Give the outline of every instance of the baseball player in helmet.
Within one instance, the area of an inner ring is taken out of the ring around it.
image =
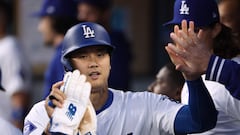
[[[131,43],[128,38],[125,34],[122,28],[116,27],[117,25],[118,27],[120,23],[121,25],[121,21],[116,21],[117,23],[115,27],[113,27],[112,18],[114,18],[114,15],[112,10],[113,2],[112,0],[77,0],[78,2],[78,19],[82,22],[92,22],[97,23],[103,26],[108,32],[111,39],[112,45],[113,43],[116,48],[112,56],[111,57],[111,67],[112,67],[108,81],[108,85],[113,88],[125,91],[128,91],[130,86],[131,76],[131,71],[130,67],[132,60]],[[118,72],[121,70],[123,72]]]
[[[64,38],[62,56],[62,62],[67,71],[74,71],[72,72],[67,72],[62,82],[55,83],[49,96],[46,100],[36,104],[25,119],[25,128],[24,132],[27,134],[41,134],[48,129],[54,134],[74,134],[74,131],[79,130],[83,134],[114,135],[145,135],[150,134],[154,135],[159,134],[163,135],[192,133],[205,131],[214,127],[216,122],[217,112],[213,102],[201,80],[187,82],[190,89],[191,89],[189,105],[183,105],[175,102],[162,95],[158,95],[147,92],[123,92],[108,87],[108,79],[111,67],[110,63],[111,59],[111,54],[115,47],[111,43],[109,36],[105,29],[100,25],[95,23],[85,22],[76,25],[69,29]],[[82,124],[89,128],[87,125],[94,125],[95,117],[97,120],[95,132],[83,132]],[[86,116],[91,116],[93,124],[82,121],[86,120]],[[89,107],[91,102],[95,111],[94,113],[88,113]],[[50,128],[47,126],[50,121]]]

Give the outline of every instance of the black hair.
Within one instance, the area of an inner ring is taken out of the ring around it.
[[[213,48],[214,54],[227,59],[230,59],[240,54],[239,39],[233,34],[231,29],[223,24],[221,24],[222,28],[219,34],[215,37],[214,42]]]
[[[103,12],[109,10],[112,6],[113,3],[112,0],[78,0],[79,3],[86,3],[91,5],[95,7],[101,11]]]

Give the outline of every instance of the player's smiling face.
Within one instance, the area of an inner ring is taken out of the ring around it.
[[[92,46],[90,47],[86,47],[78,50],[74,52],[70,55],[71,63],[74,68],[80,70],[81,73],[86,75],[87,79],[91,84],[92,85],[92,89],[107,88],[108,86],[108,79],[110,71],[111,66],[110,65],[110,57],[106,47],[102,46]]]

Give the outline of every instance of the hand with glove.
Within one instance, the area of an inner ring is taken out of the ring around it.
[[[86,78],[85,76],[80,74],[81,73],[77,70],[76,70],[72,72],[68,72],[65,74],[63,82],[64,82],[63,86],[61,86],[60,90],[55,88],[55,93],[57,93],[58,90],[58,94],[52,93],[52,97],[56,98],[53,100],[51,100],[56,107],[53,112],[52,115],[50,113],[51,119],[51,123],[50,132],[55,132],[71,135],[76,131],[73,130],[78,130],[79,123],[80,123],[84,115],[89,102],[89,98],[91,89],[91,87],[90,83],[86,82]],[[64,100],[64,96],[59,96],[60,91],[61,91],[65,94],[65,98]],[[63,104],[59,106],[59,99],[61,100]]]

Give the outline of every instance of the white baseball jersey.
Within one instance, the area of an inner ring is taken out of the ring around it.
[[[0,39],[0,66],[2,78],[1,82],[3,87],[6,89],[6,93],[9,95],[11,95],[18,90],[26,89],[30,82],[30,68],[28,62],[24,56],[22,52],[21,48],[19,44],[15,38],[11,36],[7,36],[5,37]]]
[[[206,132],[199,134],[200,135],[239,135],[240,133],[240,100],[235,99],[234,97],[230,95],[229,91],[225,88],[225,86],[217,82],[210,81],[204,80],[205,76],[204,74],[202,77],[207,88],[210,94],[213,99],[216,109],[219,111],[217,123],[215,128]],[[182,103],[187,104],[188,102],[188,89],[186,83],[183,88],[182,95]],[[240,60],[239,58],[234,58],[234,60]]]
[[[1,98],[0,105],[0,118],[2,118],[6,120],[10,120],[11,116],[11,106],[10,97],[6,95],[6,93],[2,91],[0,91],[0,100]]]
[[[0,117],[0,125],[1,135],[22,135],[22,132],[7,121],[3,119]]]
[[[168,99],[166,96],[153,94],[148,92],[139,92],[135,93],[129,92],[125,93],[121,91],[110,89],[113,94],[108,94],[110,95],[106,104],[104,109],[97,113],[97,134],[100,135],[174,135],[174,122],[176,115],[179,110],[183,105],[177,103]],[[25,124],[24,133],[34,135],[41,134],[47,126],[49,119],[46,113],[44,106],[44,100],[34,106],[29,113],[25,119]]]

